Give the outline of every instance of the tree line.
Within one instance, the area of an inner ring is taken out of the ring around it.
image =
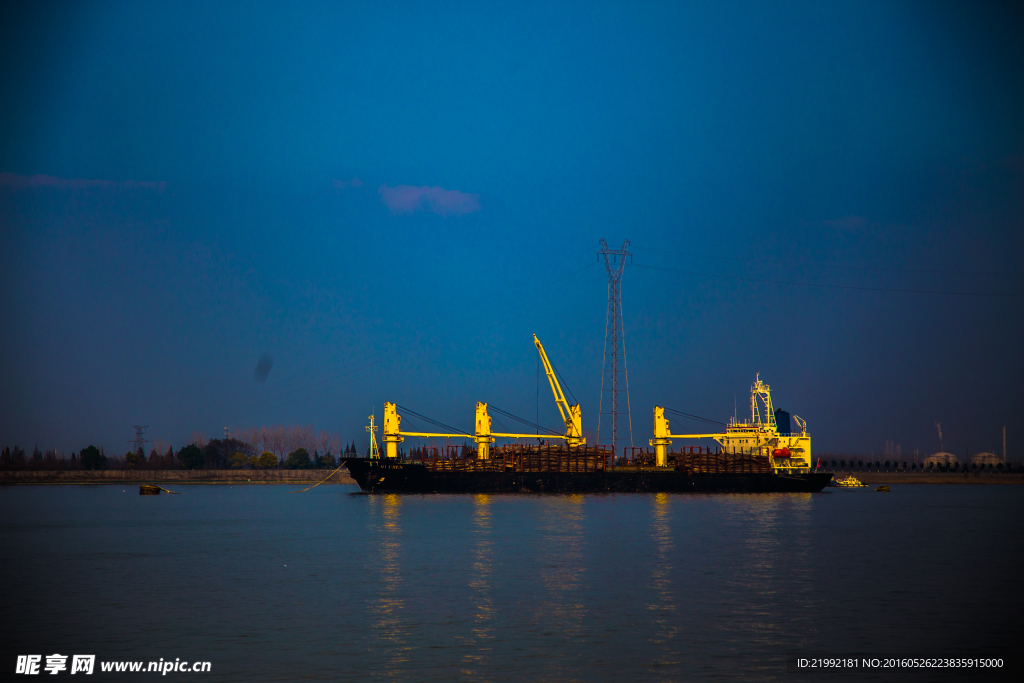
[[[933,462],[923,463],[901,460],[887,460],[870,459],[863,456],[851,455],[823,455],[815,456],[816,462],[820,462],[823,467],[854,470],[859,469],[935,472],[951,472],[984,470],[1003,471],[1011,472],[1015,470],[1014,465],[1001,463],[984,465],[979,466],[973,463],[956,463],[950,466],[938,465]]]
[[[316,431],[311,426],[295,425],[276,425],[236,430],[235,435],[219,439],[208,439],[199,433],[193,434],[192,442],[176,451],[172,446],[152,448],[147,456],[144,450],[130,451],[118,456],[92,444],[68,456],[52,450],[42,452],[36,446],[30,456],[20,446],[4,447],[0,453],[0,470],[32,470],[37,471],[125,469],[150,470],[183,469],[290,469],[337,468],[341,458],[358,456],[355,441],[343,444],[338,434],[324,430]]]

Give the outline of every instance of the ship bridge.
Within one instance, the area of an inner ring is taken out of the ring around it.
[[[778,473],[805,473],[811,471],[811,441],[806,422],[794,414],[792,417],[799,427],[799,432],[790,432],[788,424],[784,425],[786,431],[780,433],[777,421],[777,412],[773,406],[770,387],[761,380],[758,373],[755,383],[751,387],[750,418],[739,419],[735,416],[731,417],[723,432],[699,434],[671,434],[664,407],[656,406],[654,410],[655,438],[650,441],[656,452],[656,465],[667,466],[668,447],[674,440],[712,438],[729,454],[758,455],[769,457],[773,469]],[[787,424],[790,415],[783,413]]]

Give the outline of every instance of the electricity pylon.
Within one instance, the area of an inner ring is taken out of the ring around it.
[[[134,439],[130,441],[135,444],[133,452],[144,456],[145,443],[148,441],[144,435],[144,431],[148,426],[135,425],[136,435]]]
[[[624,241],[620,250],[610,249],[603,237],[600,241],[602,248],[597,254],[603,257],[609,279],[605,342],[605,346],[602,367],[602,380],[598,427],[598,442],[601,442],[601,423],[604,416],[609,414],[611,425],[611,444],[614,452],[617,456],[618,432],[618,424],[620,412],[620,401],[619,375],[622,375],[625,387],[627,417],[629,422],[630,446],[633,442],[624,335],[622,323],[621,280],[627,257],[631,258],[632,254],[628,251],[629,241]],[[606,392],[610,394],[610,411],[604,410]]]

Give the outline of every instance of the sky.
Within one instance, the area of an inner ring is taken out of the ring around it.
[[[367,417],[389,400],[468,432],[478,400],[556,428],[559,417],[548,387],[538,387],[536,333],[581,409],[590,444],[596,441],[609,288],[598,240],[633,253],[621,279],[630,411],[619,422],[619,446],[648,444],[655,404],[718,420],[749,410],[749,387],[760,372],[778,406],[806,419],[816,452],[882,453],[891,440],[906,454],[941,449],[956,453],[1001,452],[1004,425],[1010,459],[1024,459],[1024,282],[1024,11],[1018,3],[862,2],[675,3],[224,3],[9,2],[0,7],[0,388],[0,444],[71,452],[92,444],[126,451],[139,423],[153,440],[179,448],[198,434],[270,424],[309,424],[365,446]],[[674,419],[673,432],[697,431],[702,425]],[[599,440],[611,441],[606,417]]]

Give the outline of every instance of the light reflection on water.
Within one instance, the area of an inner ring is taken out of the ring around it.
[[[536,618],[541,628],[543,637],[554,637],[570,645],[580,634],[586,611],[583,595],[586,568],[584,564],[584,524],[586,520],[585,496],[577,494],[541,498],[541,517],[538,529],[542,539],[541,554],[538,560],[540,583],[544,590],[538,597]]]
[[[662,667],[676,667],[679,663],[678,652],[674,646],[674,640],[679,631],[675,617],[676,606],[676,595],[673,589],[673,558],[674,543],[672,529],[672,511],[669,493],[653,494],[650,533],[655,546],[655,555],[650,567],[649,596],[654,599],[646,605],[651,617],[649,640],[656,654],[650,663],[657,673],[660,668],[668,678],[658,678],[667,681],[672,677],[671,670]]]
[[[379,574],[378,590],[368,606],[371,631],[377,641],[375,649],[384,654],[380,670],[373,673],[392,681],[404,677],[410,660],[410,649],[405,641],[406,629],[403,623],[405,602],[401,594],[403,555],[401,517],[402,497],[393,493],[380,496],[369,497],[369,504],[374,516],[374,536],[377,541],[377,561],[371,570]]]
[[[483,494],[473,496],[472,534],[473,538],[473,559],[469,584],[469,599],[472,610],[472,624],[463,659],[463,674],[474,681],[488,681],[492,680],[486,667],[490,659],[493,638],[491,622],[494,617],[494,607],[490,581],[493,568],[493,546],[491,522],[491,496]]]
[[[969,655],[1017,648],[1020,538],[1024,537],[1024,486],[903,486],[883,495],[859,490],[787,495],[708,495],[444,496],[350,495],[344,487],[321,487],[297,496],[282,487],[185,486],[186,496],[141,497],[118,487],[0,487],[0,571],[3,662],[31,652],[93,652],[105,660],[178,657],[213,661],[213,670],[203,681],[277,680],[540,681],[665,681],[707,677],[754,680],[786,678],[784,657],[788,652]]]
[[[752,638],[758,647],[781,652],[791,651],[801,642],[813,642],[817,634],[816,618],[824,606],[812,572],[814,539],[813,518],[814,500],[812,494],[801,493],[784,496],[735,496],[728,520],[729,527],[738,530],[746,527],[742,547],[736,549],[736,558],[745,557],[749,561],[725,583],[723,594],[728,596],[729,619],[721,630],[722,645],[738,656],[750,647]],[[778,608],[779,601],[784,601],[787,607],[784,611]]]

